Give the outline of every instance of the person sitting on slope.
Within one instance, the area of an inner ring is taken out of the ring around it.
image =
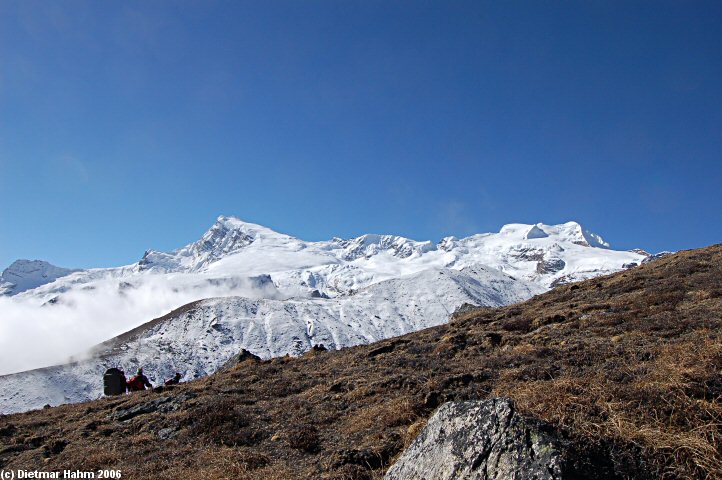
[[[128,390],[132,392],[137,391],[145,390],[147,386],[147,388],[152,388],[152,385],[149,381],[147,377],[143,373],[143,369],[139,368],[136,375],[131,378],[127,383],[128,387]]]

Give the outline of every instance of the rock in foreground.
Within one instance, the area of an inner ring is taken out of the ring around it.
[[[513,404],[509,399],[492,399],[483,401],[451,402],[443,405],[432,417],[416,439],[389,470],[384,478],[390,480],[434,479],[438,480],[485,479],[522,479],[557,480],[562,478],[562,464],[559,444],[553,436],[542,431],[539,424],[526,420],[515,412]]]

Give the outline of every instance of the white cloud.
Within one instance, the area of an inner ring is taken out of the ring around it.
[[[212,285],[204,279],[195,278],[179,288],[176,281],[172,288],[164,276],[149,275],[141,279],[133,279],[135,286],[120,287],[124,279],[106,279],[92,283],[93,289],[79,288],[60,294],[58,304],[44,305],[37,298],[25,296],[0,297],[0,375],[67,362],[71,357],[78,359],[86,355],[90,348],[100,343],[190,302],[208,297],[237,295],[255,298],[273,298],[278,295],[274,287],[260,287],[247,279],[238,279],[223,285]]]

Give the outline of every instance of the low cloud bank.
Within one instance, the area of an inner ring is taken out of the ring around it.
[[[213,280],[201,278],[186,279],[164,275],[148,275],[141,279],[108,278],[77,286],[71,290],[57,295],[55,303],[47,303],[48,298],[41,299],[31,296],[0,297],[0,375],[64,363],[86,357],[90,348],[98,344],[190,302],[204,298],[228,296],[243,296],[251,298],[281,298],[279,293],[268,279],[248,278],[218,279]]]

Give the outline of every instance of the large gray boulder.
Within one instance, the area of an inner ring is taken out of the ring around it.
[[[450,402],[442,405],[430,419],[419,435],[389,470],[384,478],[388,480],[449,480],[472,479],[558,480],[562,478],[562,461],[559,442],[551,435],[542,431],[540,424],[525,419],[516,413],[512,401],[501,398],[482,401]]]

